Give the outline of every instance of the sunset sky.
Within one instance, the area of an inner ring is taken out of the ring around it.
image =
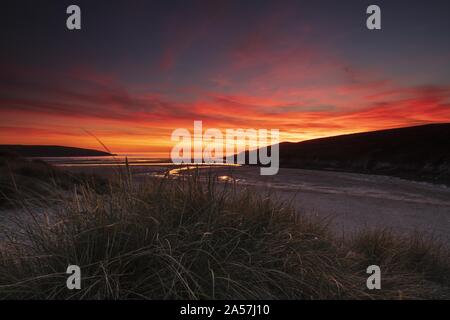
[[[86,130],[94,134],[114,152],[168,152],[174,143],[169,138],[176,127],[192,129],[194,120],[202,120],[204,128],[251,128],[280,129],[282,141],[296,141],[340,134],[437,122],[450,122],[450,1],[414,1],[410,0],[370,1],[359,0],[343,1],[264,1],[260,0],[220,1],[143,1],[17,0],[1,6],[0,32],[2,41],[0,55],[0,144],[45,144],[100,148],[98,143]],[[369,31],[366,27],[366,7],[377,3],[382,9],[382,31]],[[80,5],[82,12],[82,31],[66,30],[66,7],[71,4]]]

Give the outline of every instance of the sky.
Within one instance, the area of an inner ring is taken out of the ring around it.
[[[212,0],[206,1],[76,0],[2,1],[0,25],[0,144],[33,144],[101,148],[94,135],[114,152],[166,154],[174,144],[169,137],[177,127],[192,130],[194,120],[203,121],[203,128],[229,128],[280,129],[281,141],[298,141],[341,134],[450,121],[450,1],[377,0],[315,1]],[[66,8],[72,4],[80,5],[82,30],[71,31],[66,28]],[[375,3],[381,8],[382,30],[366,29],[366,7]]]

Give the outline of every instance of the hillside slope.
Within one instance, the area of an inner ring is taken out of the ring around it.
[[[100,156],[110,156],[110,153],[91,149],[77,148],[73,147],[59,146],[37,145],[0,145],[0,153],[7,154],[11,154],[20,156],[25,157],[77,157]]]
[[[432,124],[420,126],[353,134],[317,139],[295,143],[280,143],[280,167],[321,169],[393,175],[420,180],[426,180],[438,182],[450,182],[450,124]]]

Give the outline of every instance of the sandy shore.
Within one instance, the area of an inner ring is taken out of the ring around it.
[[[405,180],[393,177],[325,171],[294,169],[280,169],[279,174],[274,176],[260,176],[258,167],[218,167],[211,171],[226,180],[229,176],[234,178],[239,187],[248,187],[261,194],[267,193],[271,196],[277,196],[281,199],[291,201],[300,213],[313,215],[325,219],[331,219],[330,225],[339,234],[348,236],[352,232],[366,228],[378,227],[391,229],[401,233],[414,231],[418,231],[430,234],[450,244],[450,188],[443,186]],[[137,181],[162,174],[168,167],[148,166],[135,166],[132,170]],[[65,169],[77,172],[94,172],[105,175],[117,172],[117,168],[111,167],[72,167]],[[212,170],[204,169],[205,173]]]
[[[325,171],[294,169],[281,169],[276,176],[259,176],[259,168],[249,167],[232,167],[230,168],[215,168],[211,171],[223,178],[233,177],[239,186],[246,186],[262,194],[266,193],[272,196],[277,196],[282,200],[291,201],[299,212],[331,220],[330,226],[339,234],[348,235],[355,231],[367,228],[388,228],[400,233],[404,233],[418,231],[430,235],[450,244],[450,188],[445,186],[407,180],[394,177]]]
[[[433,235],[450,244],[450,188],[426,183],[410,181],[392,177],[323,171],[292,169],[281,169],[278,175],[271,177],[260,177],[256,168],[239,168],[234,172],[234,176],[240,179],[240,183],[265,189],[277,194],[283,199],[290,200],[300,212],[315,215],[322,218],[331,218],[333,227],[336,231],[345,234],[352,231],[375,227],[390,228],[398,232],[410,232],[416,230]]]

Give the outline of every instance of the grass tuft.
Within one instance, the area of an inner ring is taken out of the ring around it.
[[[5,299],[389,299],[450,298],[450,259],[446,250],[432,241],[416,236],[400,237],[388,231],[365,231],[349,240],[342,240],[333,236],[325,225],[297,212],[290,206],[266,196],[253,194],[251,190],[237,190],[232,184],[217,184],[213,176],[204,181],[198,174],[180,179],[169,178],[150,180],[144,183],[133,183],[131,177],[109,185],[109,191],[100,193],[86,183],[78,184],[69,194],[62,194],[53,205],[45,207],[38,212],[34,208],[25,206],[28,212],[26,219],[6,233],[0,248],[0,298]],[[366,268],[372,264],[380,265],[382,272],[382,291],[369,291],[366,287]],[[81,266],[82,275],[82,290],[68,290],[66,286],[66,268],[73,264]]]

